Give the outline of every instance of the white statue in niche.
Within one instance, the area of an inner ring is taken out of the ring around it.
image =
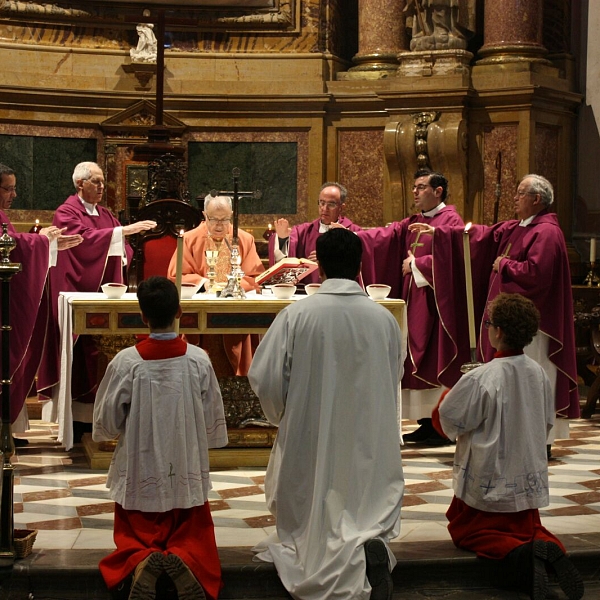
[[[156,63],[157,57],[157,40],[153,30],[154,25],[150,23],[141,23],[137,25],[136,29],[139,36],[137,47],[130,49],[130,55],[133,62]]]

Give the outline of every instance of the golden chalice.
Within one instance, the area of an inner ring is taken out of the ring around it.
[[[212,292],[214,287],[216,274],[215,269],[218,257],[218,250],[205,250],[205,255],[208,268],[208,272],[207,275],[209,279],[209,283],[208,292]]]

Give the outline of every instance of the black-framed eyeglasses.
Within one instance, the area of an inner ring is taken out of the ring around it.
[[[207,220],[213,225],[219,224],[226,225],[230,223],[231,222],[231,218],[218,219],[219,218],[208,217]]]
[[[318,200],[318,206],[321,208],[327,208],[330,210],[334,210],[337,208],[336,207],[340,206],[340,203],[335,202],[331,201],[329,202],[321,200]]]
[[[424,190],[429,187],[430,187],[433,189],[431,185],[429,184],[421,184],[413,186],[412,190],[413,192],[417,191],[420,192]]]
[[[16,186],[11,186],[7,187],[3,186],[0,186],[0,190],[1,189],[9,193],[16,193],[17,189]]]
[[[490,320],[484,320],[484,325],[486,329],[489,329],[490,326],[494,326],[495,328],[495,324]]]

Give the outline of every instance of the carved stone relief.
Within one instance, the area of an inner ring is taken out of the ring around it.
[[[178,7],[177,13],[178,29],[202,29],[212,27],[238,29],[257,27],[268,29],[291,29],[295,27],[296,15],[296,0],[176,0],[170,3],[163,0],[138,1],[106,0],[92,3],[88,1],[42,2],[27,0],[0,0],[0,17],[4,16],[15,19],[40,20],[44,22],[63,23],[77,21],[78,26],[92,24],[96,27],[109,24],[127,24],[127,16],[133,11],[139,12],[143,5],[154,5],[167,8],[171,12]]]
[[[384,136],[384,151],[390,177],[391,190],[395,200],[402,208],[403,214],[394,215],[394,219],[400,219],[414,212],[412,193],[413,177],[416,170],[426,166],[445,175],[449,182],[449,202],[455,205],[460,214],[464,214],[464,204],[467,176],[467,146],[466,123],[461,113],[442,113],[428,112],[406,116],[402,121],[388,123]]]

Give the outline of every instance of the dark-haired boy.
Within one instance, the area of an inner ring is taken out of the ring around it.
[[[514,584],[528,592],[533,600],[546,599],[548,582],[547,571],[555,572],[559,583],[570,600],[579,600],[584,590],[580,575],[565,555],[565,548],[557,538],[542,526],[538,509],[549,504],[546,437],[554,422],[554,397],[549,380],[542,367],[523,353],[523,348],[531,342],[539,327],[539,313],[532,301],[518,294],[500,293],[488,306],[489,319],[485,323],[490,343],[497,353],[492,361],[465,374],[445,397],[433,414],[433,423],[439,433],[457,441],[454,463],[454,497],[447,513],[449,533],[457,547],[476,552],[479,558],[496,560],[494,570],[504,584]]]
[[[114,539],[117,549],[101,561],[99,566],[108,588],[116,592],[133,572],[130,600],[155,599],[157,578],[165,571],[176,585],[179,600],[216,599],[221,586],[221,572],[208,500],[210,488],[208,449],[225,446],[228,440],[220,390],[210,361],[204,350],[186,343],[175,333],[175,320],[181,313],[177,291],[174,283],[163,277],[152,277],[140,283],[137,293],[143,320],[151,328],[149,338],[118,353],[109,365],[98,390],[94,413],[93,440],[102,441],[120,436],[109,471],[107,482],[115,507]]]

